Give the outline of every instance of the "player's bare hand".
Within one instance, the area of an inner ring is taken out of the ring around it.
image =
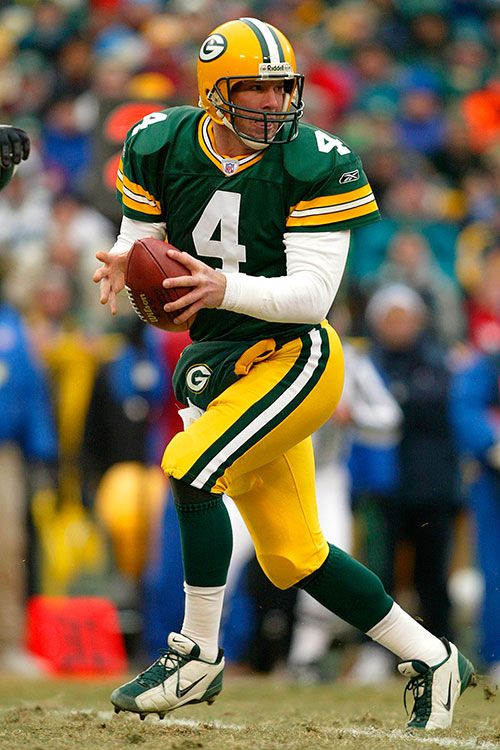
[[[166,289],[177,287],[190,287],[191,291],[178,300],[168,303],[164,307],[165,311],[174,313],[179,310],[183,310],[174,321],[176,325],[186,322],[202,308],[218,308],[222,303],[226,288],[226,277],[220,271],[213,269],[208,265],[184,252],[169,248],[168,252],[169,256],[178,261],[188,268],[191,275],[165,279],[162,284]]]
[[[123,253],[112,253],[100,251],[95,254],[97,259],[103,264],[93,273],[93,281],[100,285],[100,295],[99,300],[102,305],[109,304],[112,315],[116,315],[118,310],[117,305],[117,295],[121,292],[125,285],[125,273],[128,251]]]

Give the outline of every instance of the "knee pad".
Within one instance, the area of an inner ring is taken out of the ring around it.
[[[318,558],[318,564],[312,568],[310,559],[306,567],[300,560],[294,560],[291,555],[287,556],[276,554],[258,554],[257,558],[264,572],[271,582],[278,588],[284,590],[292,587],[300,581],[314,573],[319,566],[324,562],[322,558]]]
[[[209,503],[222,498],[222,494],[211,493],[208,491],[195,488],[186,482],[170,477],[169,480],[175,503],[181,505],[187,505]]]

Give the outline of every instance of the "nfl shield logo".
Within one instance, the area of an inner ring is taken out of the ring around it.
[[[222,162],[223,170],[226,175],[233,175],[237,171],[238,167],[238,160],[224,159]]]

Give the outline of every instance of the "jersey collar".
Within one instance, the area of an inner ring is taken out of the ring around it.
[[[205,154],[225,175],[229,177],[253,165],[262,159],[264,152],[258,152],[238,157],[226,157],[218,153],[215,144],[215,139],[213,131],[213,123],[207,112],[200,120],[198,128],[198,140],[201,148]]]

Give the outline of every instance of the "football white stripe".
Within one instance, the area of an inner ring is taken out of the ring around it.
[[[314,208],[294,210],[290,215],[290,217],[301,217],[325,214],[339,212],[364,205],[374,200],[373,192],[368,194],[368,195],[362,198],[341,204],[337,204],[328,206]]]
[[[280,59],[279,50],[275,39],[273,35],[266,24],[257,19],[253,18],[249,18],[253,24],[257,27],[264,37],[269,49],[271,63],[279,63]]]
[[[309,335],[312,341],[312,345],[310,355],[305,365],[292,385],[271,405],[260,414],[244,429],[225,446],[219,452],[198,475],[192,483],[194,487],[201,488],[220,467],[227,460],[251,437],[258,431],[277,416],[302,390],[309,382],[317,367],[321,354],[321,334],[319,330],[312,330]]]

